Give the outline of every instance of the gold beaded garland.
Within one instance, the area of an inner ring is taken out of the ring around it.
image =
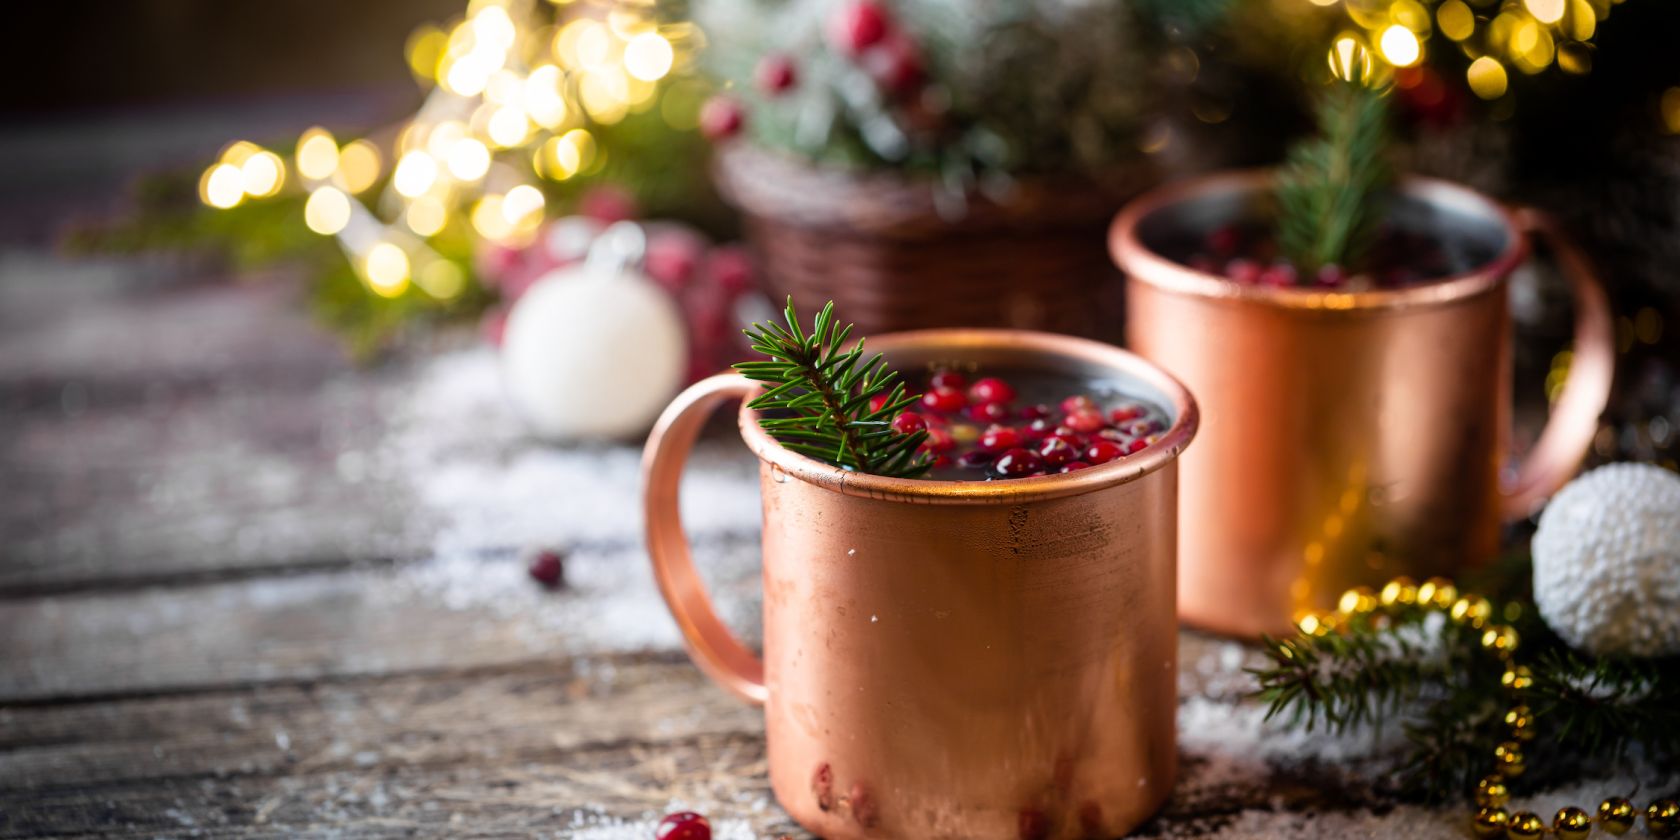
[[[1532,812],[1522,811],[1510,816],[1506,826],[1506,834],[1509,840],[1536,840],[1545,833],[1545,825],[1540,816]]]
[[[1479,838],[1495,838],[1504,833],[1509,817],[1506,811],[1500,807],[1483,807],[1473,816],[1472,827],[1473,831]]]
[[[1509,728],[1514,739],[1520,741],[1530,741],[1536,736],[1533,727],[1533,717],[1531,711],[1527,705],[1519,704],[1508,711],[1503,719]]]
[[[1646,811],[1646,819],[1647,831],[1656,838],[1670,838],[1680,832],[1680,803],[1671,798],[1651,802]]]
[[[1509,798],[1509,791],[1502,777],[1495,775],[1490,775],[1480,780],[1477,786],[1475,798],[1479,805],[1485,807],[1497,807],[1505,805]]]
[[[1482,636],[1481,643],[1483,647],[1502,654],[1514,653],[1518,645],[1519,639],[1516,630],[1508,625],[1497,625],[1487,629]]]
[[[1418,602],[1418,587],[1410,578],[1402,576],[1394,579],[1384,586],[1379,594],[1379,600],[1383,606],[1410,605]]]
[[[1449,580],[1439,577],[1432,577],[1419,586],[1416,595],[1416,600],[1419,605],[1430,606],[1442,609],[1449,609],[1457,599],[1458,595],[1456,588]]]
[[[1501,683],[1504,688],[1514,691],[1524,691],[1532,686],[1533,678],[1531,670],[1526,666],[1516,666],[1507,668],[1501,678]]]
[[[1619,797],[1609,797],[1598,806],[1597,817],[1598,824],[1612,835],[1619,836],[1630,830],[1634,825],[1636,814],[1634,807],[1629,800]]]
[[[1520,745],[1514,741],[1507,741],[1500,744],[1495,750],[1496,769],[1499,774],[1507,778],[1513,778],[1521,775],[1526,768]]]
[[[1378,604],[1377,598],[1369,586],[1359,586],[1345,591],[1338,601],[1338,609],[1344,614],[1359,614],[1371,612]]]
[[[1552,831],[1562,840],[1585,840],[1591,832],[1592,822],[1590,816],[1582,809],[1572,806],[1567,806],[1557,811],[1552,824]]]
[[[1491,614],[1492,607],[1488,600],[1480,596],[1466,596],[1458,599],[1451,607],[1450,616],[1453,620],[1462,623],[1468,623],[1477,628],[1481,628]]]

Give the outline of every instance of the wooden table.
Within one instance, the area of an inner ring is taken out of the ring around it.
[[[26,253],[0,262],[0,546],[0,837],[528,836],[651,837],[651,820],[678,806],[704,810],[725,838],[803,834],[776,805],[766,785],[762,720],[704,680],[683,655],[652,586],[639,540],[634,446],[562,449],[529,442],[495,398],[494,358],[469,342],[418,349],[378,368],[356,368],[305,317],[294,278],[280,274],[231,282],[175,279],[177,267],[127,262],[73,263]],[[1183,778],[1165,811],[1139,831],[1144,836],[1457,836],[1462,814],[1391,803],[1361,774],[1366,743],[1265,731],[1241,670],[1254,652],[1235,643],[1184,633],[1181,660]],[[725,612],[750,636],[756,608],[756,490],[747,458],[724,438],[704,444],[686,502],[702,562]],[[522,552],[545,544],[567,552],[569,587],[549,594],[524,578]]]

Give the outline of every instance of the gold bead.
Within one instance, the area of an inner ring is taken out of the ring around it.
[[[1577,807],[1568,806],[1561,809],[1556,813],[1552,825],[1553,830],[1561,840],[1586,840],[1591,831],[1592,823],[1591,819],[1587,812]]]
[[[1377,603],[1376,596],[1368,586],[1358,586],[1344,592],[1338,602],[1338,609],[1343,613],[1351,615],[1369,612],[1374,609]]]
[[[1527,705],[1518,705],[1509,710],[1504,717],[1504,721],[1511,731],[1512,737],[1519,741],[1531,741],[1535,736],[1533,715]]]
[[[1450,612],[1451,618],[1455,621],[1462,623],[1468,623],[1474,627],[1481,628],[1491,614],[1492,608],[1490,603],[1485,598],[1478,596],[1466,596],[1459,599],[1453,603]]]
[[[1483,647],[1494,651],[1502,656],[1507,656],[1516,650],[1519,641],[1517,631],[1509,625],[1496,625],[1487,629],[1483,634],[1481,641]]]
[[[1501,835],[1504,831],[1509,818],[1507,813],[1503,808],[1495,807],[1483,807],[1474,816],[1472,822],[1473,832],[1480,838],[1495,838]]]
[[[1384,586],[1378,597],[1383,606],[1409,605],[1418,603],[1418,588],[1414,581],[1408,577],[1401,576],[1394,579]]]
[[[1503,806],[1509,800],[1509,791],[1502,777],[1498,775],[1491,775],[1481,779],[1478,783],[1475,794],[1477,804],[1485,808]]]
[[[1524,811],[1511,815],[1506,825],[1506,834],[1509,840],[1536,840],[1544,834],[1545,825],[1541,818],[1533,812]]]
[[[1449,609],[1457,599],[1457,590],[1450,580],[1439,577],[1432,577],[1419,586],[1416,595],[1417,603],[1444,609]]]
[[[1596,819],[1599,825],[1612,835],[1619,836],[1632,829],[1637,814],[1633,805],[1629,800],[1619,797],[1606,798],[1599,806]]]
[[[1297,614],[1294,623],[1301,634],[1312,636],[1323,635],[1324,628],[1320,616],[1314,611],[1303,611]]]
[[[1648,832],[1656,838],[1670,838],[1680,832],[1680,803],[1673,798],[1653,801],[1646,810],[1646,823]]]
[[[1533,677],[1531,670],[1526,666],[1518,666],[1508,668],[1502,676],[1501,683],[1504,688],[1514,691],[1522,691],[1532,687]]]
[[[1505,741],[1495,748],[1495,756],[1498,774],[1506,778],[1513,778],[1521,775],[1526,768],[1520,745],[1514,741]]]

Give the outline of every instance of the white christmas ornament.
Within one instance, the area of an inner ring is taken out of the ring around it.
[[[631,436],[646,430],[679,387],[686,363],[685,327],[676,303],[647,277],[631,267],[641,259],[644,242],[640,229],[630,223],[619,223],[600,236],[585,262],[551,272],[533,283],[510,311],[503,336],[502,365],[509,397],[539,435],[557,439],[611,439]]]
[[[1533,596],[1543,618],[1568,644],[1598,655],[1662,656],[1680,653],[1680,476],[1652,465],[1624,463],[1597,468],[1571,482],[1551,500],[1541,516],[1533,544]]]

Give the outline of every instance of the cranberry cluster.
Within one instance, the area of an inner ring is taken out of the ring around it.
[[[1381,230],[1364,262],[1371,267],[1367,271],[1351,273],[1342,266],[1328,264],[1307,275],[1282,255],[1270,230],[1226,224],[1205,236],[1199,249],[1184,261],[1187,266],[1201,272],[1222,276],[1241,285],[1281,287],[1311,287],[1356,290],[1364,288],[1400,288],[1453,273],[1445,254],[1438,242],[1430,237],[1390,228]]]
[[[1105,408],[1087,394],[1068,395],[1056,405],[1035,402],[1017,406],[1017,391],[1009,382],[994,375],[976,379],[971,385],[961,372],[942,368],[931,376],[917,411],[905,411],[893,420],[893,427],[904,434],[927,429],[923,450],[934,458],[933,478],[960,479],[1013,479],[1071,472],[1135,454],[1157,440],[1168,426],[1161,411],[1141,401],[1123,400]]]

